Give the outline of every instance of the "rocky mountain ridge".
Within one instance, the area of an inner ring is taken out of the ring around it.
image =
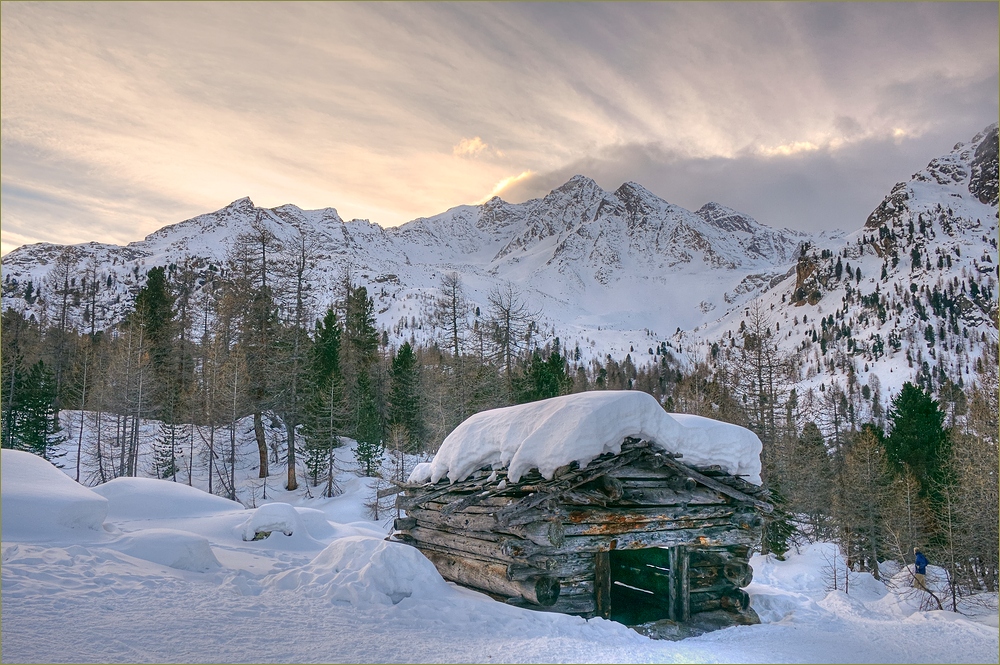
[[[234,238],[255,224],[264,226],[289,248],[305,242],[315,251],[314,280],[317,310],[331,301],[338,281],[346,269],[376,297],[379,324],[400,340],[432,338],[428,313],[442,274],[453,271],[462,274],[472,302],[484,309],[489,291],[502,282],[511,281],[533,308],[543,310],[546,326],[552,333],[592,343],[595,354],[613,351],[587,335],[612,329],[618,337],[691,327],[728,298],[743,299],[758,289],[752,276],[785,268],[809,234],[772,230],[744,214],[713,202],[695,212],[667,203],[636,183],[625,183],[614,192],[604,191],[590,178],[576,176],[544,197],[514,205],[496,197],[480,205],[466,205],[389,229],[363,220],[344,221],[334,208],[308,211],[289,204],[269,209],[256,207],[249,198],[240,199],[217,211],[168,226],[124,247],[93,243],[71,246],[40,244],[21,247],[4,257],[4,307],[16,307],[41,319],[53,302],[50,270],[60,255],[79,273],[89,264],[101,285],[98,327],[120,320],[149,267],[190,263],[204,269],[223,266]],[[74,320],[80,325],[91,315],[79,307]],[[624,338],[613,344],[623,349]]]

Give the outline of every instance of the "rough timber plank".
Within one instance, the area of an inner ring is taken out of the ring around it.
[[[602,551],[595,554],[595,588],[594,593],[596,615],[610,620],[611,612],[611,579],[610,552],[606,551]]]

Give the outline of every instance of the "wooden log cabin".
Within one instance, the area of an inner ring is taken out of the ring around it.
[[[397,506],[407,513],[395,521],[394,539],[418,547],[435,565],[444,578],[487,593],[499,600],[528,608],[615,620],[630,626],[665,621],[680,624],[711,612],[715,627],[757,621],[744,588],[753,579],[748,557],[761,538],[762,513],[770,513],[766,490],[714,465],[686,464],[681,454],[671,453],[641,438],[625,437],[618,452],[602,454],[582,467],[576,461],[558,468],[547,480],[535,468],[512,482],[504,469],[488,464],[459,482],[407,483],[398,486]]]

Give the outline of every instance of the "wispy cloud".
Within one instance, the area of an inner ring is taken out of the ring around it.
[[[453,155],[460,157],[477,157],[482,156],[499,157],[503,157],[505,153],[483,141],[478,135],[470,139],[464,137],[458,144],[453,147]]]
[[[662,3],[565,5],[560,3],[1,3],[0,8],[0,91],[3,249],[38,239],[134,241],[161,226],[249,195],[258,205],[336,206],[344,218],[359,217],[394,225],[496,192],[511,198],[579,165],[601,165],[630,145],[671,155],[672,163],[749,165],[749,153],[775,160],[824,157],[853,145],[872,144],[900,129],[898,157],[926,141],[947,147],[993,121],[997,114],[997,6],[989,3],[896,4]],[[607,169],[655,189],[670,169],[648,158]],[[704,184],[728,204],[733,180]],[[897,180],[920,164],[886,163]],[[854,202],[861,192],[849,189],[840,198]]]
[[[537,174],[533,171],[527,170],[515,175],[506,177],[499,180],[489,193],[476,203],[483,203],[491,199],[496,196],[502,196],[509,190],[517,185],[526,181]]]

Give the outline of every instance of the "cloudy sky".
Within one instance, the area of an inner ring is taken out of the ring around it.
[[[891,186],[998,119],[998,5],[994,3],[643,3],[639,4],[403,3],[3,3],[0,7],[0,71],[2,251],[30,242],[134,241],[161,227],[249,196],[261,206],[335,207],[345,219],[359,217],[390,226],[498,195],[513,203],[544,194],[579,172],[608,189],[634,180],[670,202],[694,209],[712,199],[748,213],[765,224],[803,229],[858,228]]]

